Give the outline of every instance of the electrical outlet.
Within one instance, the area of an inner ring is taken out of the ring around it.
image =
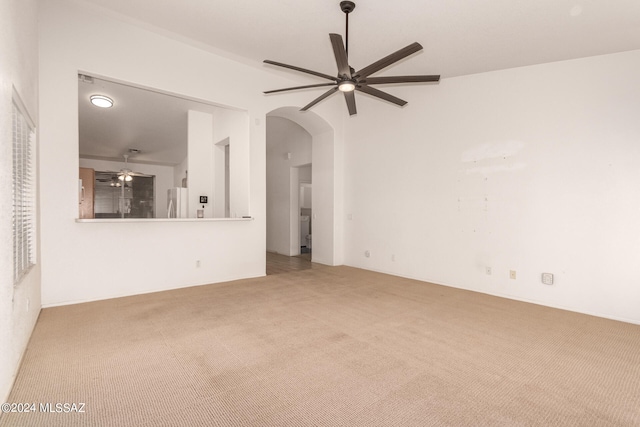
[[[198,258],[198,260],[196,260],[196,266],[198,269],[201,265],[201,262]]]
[[[542,273],[541,280],[543,284],[548,285],[553,285],[553,274],[551,273]]]
[[[396,260],[395,254],[392,254],[391,257],[391,261],[393,262],[397,261]]]
[[[369,258],[370,256],[370,251],[368,250],[367,249],[364,253],[365,257]]]
[[[510,270],[510,279],[514,279],[515,281],[516,277],[516,271],[514,270]]]
[[[492,275],[492,268],[490,267],[485,267],[486,276],[487,275]]]

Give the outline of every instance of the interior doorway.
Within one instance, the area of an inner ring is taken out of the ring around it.
[[[266,248],[268,253],[306,259],[320,264],[334,265],[334,142],[333,129],[326,121],[316,114],[311,112],[300,113],[298,107],[282,107],[267,114],[266,173]]]
[[[311,165],[307,165],[300,168],[299,175],[300,179],[299,184],[299,228],[298,239],[300,246],[300,257],[311,260],[312,248],[313,217],[312,194],[312,183],[302,177],[308,172],[308,176],[311,177]]]

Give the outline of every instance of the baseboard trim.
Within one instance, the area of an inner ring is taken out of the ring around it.
[[[447,287],[479,293],[512,300],[534,304],[546,307],[578,313],[587,315],[636,325],[640,325],[640,319],[635,319],[627,318],[600,313],[587,311],[577,310],[573,308],[555,304],[549,304],[538,300],[528,299],[510,295],[491,292],[468,288],[463,286],[453,285],[427,279],[405,275],[374,269],[364,268],[356,266],[345,264],[351,267],[394,276]]]
[[[220,280],[220,281],[195,284],[190,284],[179,286],[163,289],[153,289],[135,293],[115,294],[103,297],[76,300],[51,303],[42,305],[42,308],[49,308],[86,303],[98,301],[142,295],[187,288],[199,286],[214,285],[242,280],[262,277],[266,277],[266,273],[261,273],[263,274],[252,275],[240,278],[232,278]]]

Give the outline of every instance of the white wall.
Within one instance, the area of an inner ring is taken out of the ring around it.
[[[300,182],[311,183],[312,181],[312,166],[313,165],[309,164],[308,165],[300,167],[299,176]],[[311,205],[310,195],[308,200],[307,205]],[[310,209],[310,206],[306,206],[309,207]]]
[[[229,145],[230,154],[229,199],[230,210],[229,217],[236,218],[250,215],[249,200],[249,125],[247,113],[230,109],[216,108],[213,114],[196,111],[189,111],[188,135],[189,205],[189,217],[195,218],[199,209],[204,209],[204,218],[225,218],[225,145]],[[199,196],[208,196],[208,203],[204,205],[199,203]]]
[[[230,139],[227,137],[220,140],[214,139],[213,150],[214,191],[211,202],[213,206],[213,215],[218,218],[231,217],[227,204],[230,204],[227,196],[228,188],[227,181],[229,178],[227,172],[228,166],[228,153],[230,153]]]
[[[183,187],[183,179],[188,177],[188,156],[185,156],[181,163],[173,168],[173,172],[174,176],[173,185],[175,187]],[[187,184],[188,186],[188,181]]]
[[[640,51],[630,52],[441,80],[440,85],[395,87],[389,91],[409,102],[404,109],[363,97],[358,98],[359,115],[349,123],[345,147],[345,216],[345,249],[345,264],[632,322],[640,323],[640,142],[640,83]],[[540,276],[544,271],[555,274],[554,286],[542,285]],[[516,280],[509,279],[509,270],[516,270]],[[492,267],[492,276],[485,273],[486,266]],[[371,258],[364,257],[364,250],[371,250]]]
[[[229,191],[230,217],[235,218],[250,214],[250,205],[248,196],[249,190],[249,172],[247,162],[249,146],[248,142],[249,136],[247,130],[249,126],[249,119],[246,112],[219,108],[214,111],[214,143],[228,144],[230,163]],[[216,181],[216,190],[214,194],[217,199],[224,197],[224,185],[218,186]],[[218,156],[218,161],[224,158],[224,149],[223,145],[218,145],[214,151]],[[217,165],[224,165],[222,161]],[[220,175],[225,175],[223,170]],[[219,204],[224,207],[224,203]],[[222,212],[224,217],[224,208]]]
[[[173,187],[174,179],[174,167],[166,166],[134,163],[129,160],[128,164],[128,168],[136,172],[155,176],[155,181],[154,210],[156,218],[167,218],[167,190]],[[118,171],[124,167],[124,161],[120,162],[106,161],[107,160],[85,159],[80,158],[79,161],[79,167],[91,168],[97,171]]]
[[[188,110],[188,169],[189,173],[188,186],[188,217],[196,219],[198,210],[203,210],[203,214],[204,218],[213,218],[213,203],[201,204],[199,202],[200,196],[207,196],[209,201],[213,201],[214,178],[213,161],[214,140],[213,139],[213,114],[190,110]]]
[[[298,193],[297,167],[311,163],[312,157],[312,136],[299,125],[285,118],[268,116],[267,121],[267,153],[266,157],[267,205],[267,250],[287,255],[299,255],[299,244],[297,249],[292,244],[292,235],[291,228],[298,226],[297,201],[292,199],[292,188],[295,188],[294,193]],[[291,153],[291,159],[287,159],[287,153]]]
[[[45,305],[64,304],[263,275],[265,268],[265,114],[284,104],[304,106],[309,94],[293,94],[283,97],[266,97],[261,92],[271,87],[290,87],[292,82],[258,68],[250,67],[117,20],[110,15],[104,15],[79,3],[61,0],[41,2],[40,24],[40,103],[41,137],[42,235],[42,298]],[[77,74],[79,70],[248,111],[249,139],[246,155],[250,168],[244,179],[249,190],[248,209],[253,221],[109,223],[77,223],[78,114],[77,109]],[[101,254],[117,252],[124,243],[139,255],[135,265],[124,264],[114,271]],[[332,110],[328,104],[317,110],[322,114]],[[201,260],[201,267],[196,268],[196,260]],[[62,241],[66,251],[59,250]]]
[[[312,174],[313,190],[312,197],[313,213],[312,218],[313,226],[313,242],[312,261],[329,265],[342,265],[342,253],[343,247],[341,223],[344,216],[341,203],[342,182],[338,179],[343,171],[339,166],[342,156],[340,140],[332,130],[313,135],[312,153],[313,163]]]
[[[38,88],[37,0],[14,0],[0,2],[0,180],[4,183],[0,188],[0,269],[0,402],[6,402],[23,354],[40,310],[40,289],[41,283],[40,254],[35,255],[38,263],[20,283],[16,288],[13,283],[12,191],[12,99],[14,86],[32,119],[38,128],[37,92]],[[36,248],[40,246],[39,231],[36,236]]]

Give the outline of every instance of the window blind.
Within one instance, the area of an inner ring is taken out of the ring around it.
[[[13,107],[12,129],[13,143],[13,162],[12,189],[13,201],[12,208],[13,244],[14,285],[18,284],[35,263],[35,227],[36,223],[35,214],[35,203],[36,199],[34,169],[35,157],[34,153],[35,137],[35,128],[22,108],[22,103],[14,98]]]

